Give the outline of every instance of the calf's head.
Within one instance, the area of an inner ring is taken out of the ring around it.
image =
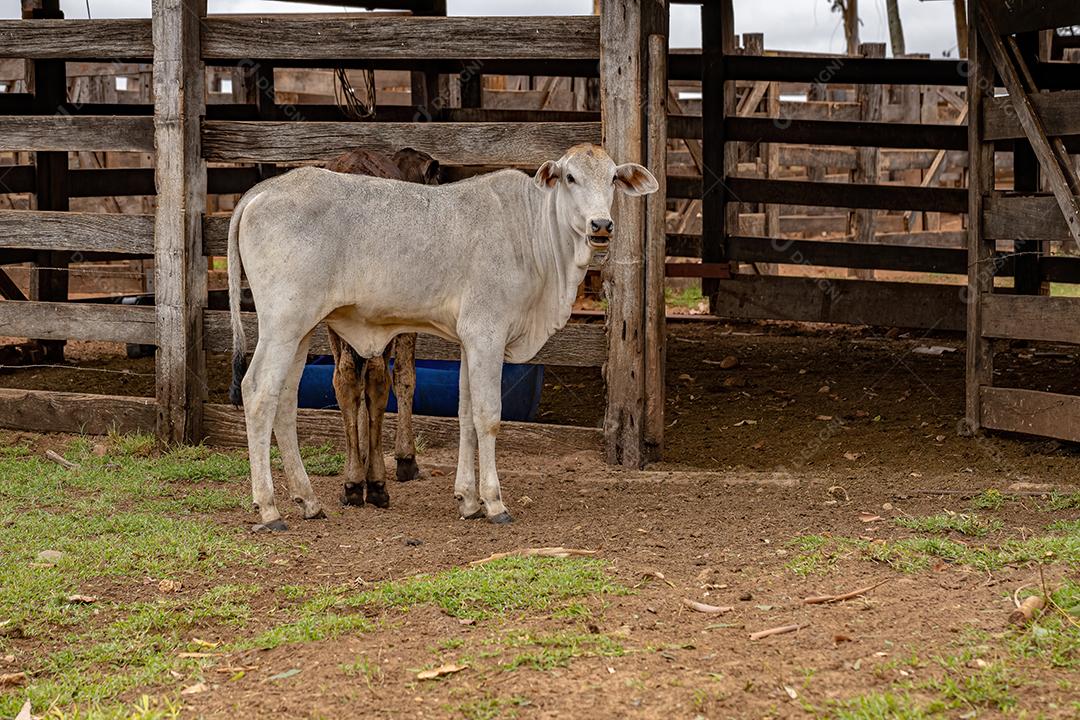
[[[603,149],[590,143],[572,147],[557,161],[546,161],[533,178],[538,187],[557,194],[556,203],[560,223],[571,230],[595,249],[606,247],[615,230],[611,217],[611,208],[616,188],[629,196],[645,195],[658,191],[658,182],[645,167],[635,163],[616,165]]]

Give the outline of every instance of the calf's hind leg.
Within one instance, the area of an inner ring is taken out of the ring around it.
[[[362,379],[365,361],[332,330],[327,329],[335,365],[333,384],[338,405],[342,413],[347,455],[342,503],[346,505],[362,506],[364,502],[364,484],[366,472],[366,444],[360,444],[363,434],[359,430],[367,424],[366,418],[362,418],[364,389]]]
[[[364,392],[368,422],[366,430],[367,450],[366,496],[367,502],[381,508],[389,508],[389,497],[386,487],[386,471],[382,448],[382,428],[386,405],[389,393],[389,381],[385,355],[368,361],[364,375]]]
[[[311,337],[310,333],[302,341],[281,390],[274,427],[274,432],[281,455],[284,468],[293,501],[300,505],[305,519],[322,519],[326,516],[314,492],[301,458],[297,436],[297,394],[299,381],[302,374]]]
[[[479,489],[486,516],[492,522],[498,524],[510,523],[513,519],[506,509],[501,497],[501,490],[496,468],[495,455],[496,438],[500,430],[501,412],[501,379],[503,362],[501,347],[495,350],[484,347],[470,347],[468,354],[468,371],[472,416],[478,452],[480,474]]]
[[[407,333],[397,337],[394,342],[394,365],[393,376],[394,390],[397,401],[397,421],[395,441],[396,478],[400,483],[419,477],[419,470],[416,460],[415,436],[412,424],[413,400],[416,378],[415,357],[416,333]]]
[[[250,365],[241,384],[246,424],[254,504],[260,515],[261,523],[252,528],[257,531],[282,531],[288,529],[276,507],[270,461],[270,443],[282,389],[297,353],[299,340],[286,340],[263,336],[259,340]]]

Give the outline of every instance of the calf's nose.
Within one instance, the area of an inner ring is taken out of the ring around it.
[[[592,234],[599,234],[612,235],[614,227],[613,221],[609,219],[590,220],[590,227]]]

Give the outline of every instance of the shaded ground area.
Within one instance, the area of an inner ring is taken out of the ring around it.
[[[920,459],[867,452],[853,462],[824,452],[799,469],[628,472],[605,467],[595,455],[502,457],[504,495],[518,522],[506,528],[456,519],[451,493],[454,453],[433,450],[420,457],[426,478],[391,488],[391,510],[336,507],[342,456],[324,447],[304,451],[330,519],[304,523],[283,494],[278,496],[292,530],[277,536],[252,535],[243,454],[180,447],[163,454],[146,438],[75,439],[6,433],[0,439],[0,716],[13,716],[29,697],[35,716],[77,717],[695,718],[1075,717],[1080,653],[1080,493],[1075,485],[1021,477],[1030,466],[1013,440],[987,439],[975,443],[971,464],[956,463],[948,441],[926,443]],[[1028,626],[1008,625],[1016,600],[1046,587],[1055,604]],[[493,554],[548,545],[595,551],[579,558],[511,558],[470,565]],[[884,581],[883,585],[845,603],[806,605],[803,597],[852,591]],[[1063,477],[1076,470],[1077,459],[1058,449],[1037,459]],[[789,624],[799,630],[753,641],[750,633]],[[49,448],[79,465],[71,470],[42,457]],[[695,612],[683,599],[732,609],[717,613]],[[448,675],[427,681],[418,674],[439,668]]]

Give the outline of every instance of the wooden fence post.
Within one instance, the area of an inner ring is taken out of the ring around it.
[[[985,141],[982,124],[984,98],[994,96],[995,73],[992,61],[979,36],[977,17],[981,11],[979,0],[971,0],[969,11],[968,50],[969,54],[968,105],[969,194],[967,315],[966,372],[966,422],[963,430],[969,433],[977,431],[982,425],[980,387],[992,384],[993,368],[992,341],[983,337],[983,299],[993,291],[994,276],[992,260],[996,242],[985,240],[983,233],[983,205],[986,195],[995,189],[995,156],[993,143]]]
[[[607,315],[608,356],[604,371],[607,390],[607,403],[604,426],[607,460],[611,463],[640,468],[648,458],[645,447],[646,381],[645,313],[646,299],[646,217],[644,200],[617,195],[611,212],[617,234],[604,269],[604,287],[609,303]],[[655,32],[666,36],[667,2],[641,3],[637,0],[604,0],[601,16],[601,110],[605,148],[617,163],[647,162],[646,121],[648,36]]]
[[[666,313],[665,282],[667,211],[666,191],[668,88],[667,67],[668,37],[661,34],[648,35],[646,129],[647,165],[659,183],[659,190],[646,199],[645,302],[645,414],[644,443],[648,460],[658,460],[662,457],[664,424],[666,349]]]
[[[737,165],[736,146],[728,147],[724,130],[726,117],[734,116],[736,112],[735,83],[726,79],[724,55],[733,53],[735,43],[733,5],[732,0],[719,0],[702,4],[702,114],[703,130],[702,151],[703,157],[702,178],[702,263],[721,263],[728,259],[727,235],[739,233],[738,220],[738,208],[725,184],[728,172]],[[717,279],[702,279],[702,289],[712,308],[717,286]]]
[[[152,27],[154,48],[155,128],[157,205],[155,220],[155,284],[157,327],[156,390],[158,409],[157,427],[160,440],[171,442],[189,442],[201,439],[201,418],[206,395],[206,373],[203,346],[203,313],[207,300],[207,262],[202,253],[201,218],[206,206],[206,165],[201,156],[200,123],[205,111],[205,73],[200,51],[200,23],[206,12],[206,0],[153,0]]]
[[[853,175],[853,182],[858,183],[875,184],[879,183],[880,167],[880,149],[876,147],[859,147],[856,151],[856,165]],[[878,84],[872,85],[861,84],[857,88],[857,95],[860,106],[860,116],[864,122],[880,122],[882,117],[883,99],[883,86]],[[873,244],[875,235],[875,209],[860,209],[853,212],[851,218],[851,232],[854,243]],[[886,46],[882,43],[867,43],[860,46],[860,55],[869,58],[884,58]],[[849,269],[848,273],[849,277],[868,279],[874,278],[874,269]]]

